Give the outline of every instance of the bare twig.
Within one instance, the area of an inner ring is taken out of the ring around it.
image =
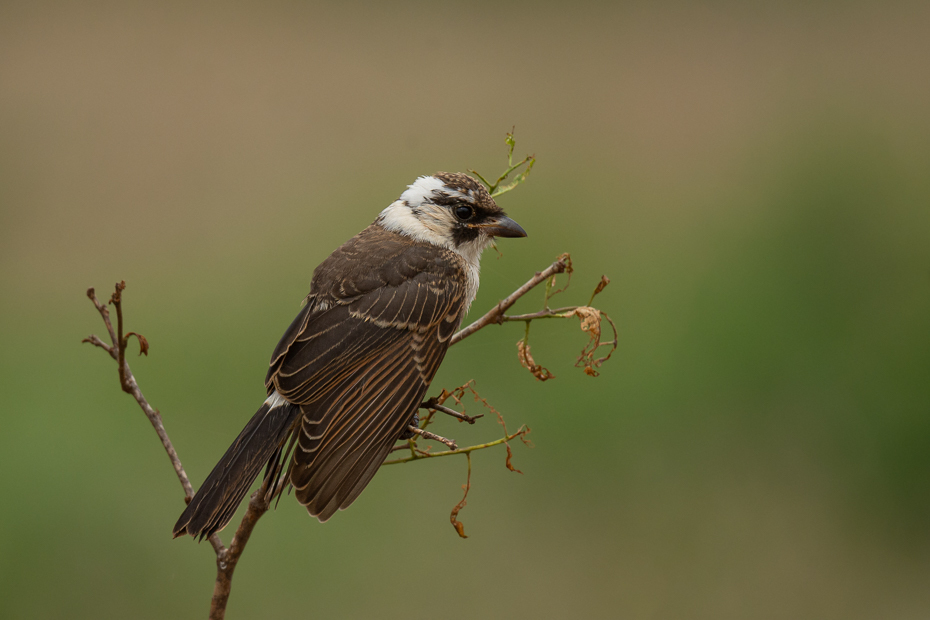
[[[460,454],[464,454],[506,443],[516,438],[522,438],[531,431],[524,425],[519,428],[516,432],[493,441],[458,449],[438,452],[432,452],[418,451],[416,455],[385,461],[382,465],[391,465],[431,458],[451,456]]]
[[[270,499],[267,495],[267,486],[269,478],[266,478],[261,487],[251,495],[247,510],[235,533],[228,549],[224,549],[216,555],[217,573],[211,605],[209,620],[223,620],[231,590],[231,583],[234,571],[256,524],[269,508]]]
[[[447,446],[453,451],[458,449],[458,447],[454,441],[422,429],[416,426],[409,425],[408,430],[413,433],[421,436],[427,439],[441,442]]]
[[[454,410],[439,403],[436,398],[432,398],[420,404],[420,408],[423,408],[441,412],[473,425],[477,419],[484,417],[484,414],[480,414],[476,416],[469,416]]]
[[[102,317],[109,334],[113,348],[103,344],[97,336],[93,335],[86,339],[81,342],[86,342],[101,343],[98,345],[106,349],[114,359],[117,359],[117,354],[114,349],[117,345],[118,340],[110,319],[108,308],[97,299],[94,288],[89,288],[86,294],[95,306]]]
[[[117,326],[115,330],[107,306],[99,301],[93,288],[87,289],[87,295],[102,317],[112,344],[108,345],[94,334],[83,340],[105,350],[113,359],[117,360],[121,389],[134,398],[154,428],[161,441],[184,491],[186,503],[190,501],[194,494],[191,484],[164,426],[160,413],[150,405],[142,393],[125,357],[129,336],[134,335],[139,339],[142,352],[147,354],[148,345],[144,337],[132,332],[124,336],[121,293],[126,288],[125,281],[116,284],[114,292],[109,302],[117,309]],[[208,539],[218,558],[230,555],[218,535],[213,533]]]
[[[115,359],[117,359],[117,355],[113,348],[105,343],[97,336],[92,334],[91,336],[82,340],[82,343],[90,343],[103,349],[108,353]]]
[[[411,442],[408,441],[404,443],[397,445],[392,448],[390,452],[393,452],[403,450],[407,450],[411,449]],[[418,448],[414,442],[413,444],[413,448],[415,452],[426,454],[429,452],[425,451]]]
[[[572,267],[569,254],[563,254],[546,269],[537,273],[523,285],[506,298],[502,300],[482,317],[457,333],[452,337],[450,346],[456,344],[484,327],[493,323],[500,324],[505,322],[504,313],[524,295],[537,286],[557,274],[565,272]]]
[[[107,307],[98,301],[93,288],[88,289],[87,295],[98,309],[109,332],[113,345],[109,346],[104,343],[94,334],[81,342],[88,342],[104,349],[117,360],[121,387],[123,391],[133,396],[155,429],[170,459],[176,474],[183,487],[187,502],[193,497],[194,493],[187,475],[165,429],[159,412],[149,404],[143,395],[125,359],[125,350],[129,337],[123,337],[123,326],[121,293],[125,288],[125,282],[121,281],[116,286],[110,302],[117,309],[117,332],[114,331]]]
[[[529,321],[540,319],[555,318],[565,318],[569,316],[571,312],[575,310],[578,306],[569,306],[556,309],[547,308],[537,312],[518,315],[506,315],[501,318],[501,323],[506,322]]]

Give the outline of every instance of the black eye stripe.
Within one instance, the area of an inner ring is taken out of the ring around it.
[[[429,198],[429,202],[436,205],[446,207],[459,222],[470,222],[482,220],[489,215],[489,211],[484,204],[476,204],[467,199],[457,195],[453,195],[437,189]],[[493,208],[490,213],[494,212]]]

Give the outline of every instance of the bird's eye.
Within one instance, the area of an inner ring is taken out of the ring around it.
[[[467,220],[474,216],[474,209],[469,206],[462,205],[455,208],[455,213],[456,217],[460,220]]]

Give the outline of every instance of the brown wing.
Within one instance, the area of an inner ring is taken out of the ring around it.
[[[461,320],[465,302],[465,278],[461,260],[454,253],[426,244],[418,244],[373,225],[341,248],[316,271],[307,305],[288,330],[274,354],[268,378],[269,390],[275,389],[288,401],[300,405],[303,412],[290,469],[290,481],[300,502],[322,521],[351,504],[372,478],[401,433],[410,422],[446,352],[451,337]]]

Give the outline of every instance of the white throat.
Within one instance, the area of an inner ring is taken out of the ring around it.
[[[466,300],[466,310],[471,304],[477,293],[479,283],[480,259],[482,252],[491,242],[491,238],[483,234],[473,241],[456,246],[451,237],[450,232],[457,223],[447,208],[436,205],[430,202],[434,191],[441,189],[445,194],[459,194],[444,186],[443,182],[433,177],[419,177],[400,197],[381,212],[377,221],[386,229],[408,236],[414,239],[448,249],[462,257],[466,264],[467,291]]]

